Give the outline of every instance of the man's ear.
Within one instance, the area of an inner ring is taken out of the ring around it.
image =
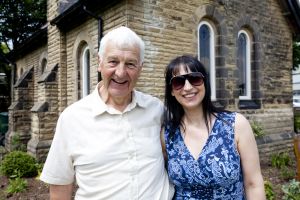
[[[139,76],[141,73],[143,68],[143,64],[145,63],[142,62],[139,68]]]
[[[101,72],[101,70],[102,60],[100,56],[98,54],[98,66],[97,71],[100,72]]]

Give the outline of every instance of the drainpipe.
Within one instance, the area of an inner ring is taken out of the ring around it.
[[[11,63],[9,64],[12,68],[11,71],[11,75],[10,90],[10,96],[11,100],[10,98],[11,104],[12,104],[14,100],[14,85],[16,82],[16,73],[17,75],[16,70],[16,63]]]
[[[103,36],[103,18],[102,20],[101,16],[97,16],[97,15],[88,10],[87,9],[85,5],[83,5],[83,10],[89,15],[96,19],[97,19],[98,23],[98,44],[100,48],[100,42]],[[98,83],[101,79],[101,75],[99,71],[98,74]]]

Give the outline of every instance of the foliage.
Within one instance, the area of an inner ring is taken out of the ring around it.
[[[9,52],[9,48],[6,43],[2,42],[0,44],[0,49],[3,51],[0,51],[4,54],[10,53]]]
[[[283,166],[280,170],[280,174],[283,179],[285,180],[289,180],[295,177],[295,175],[296,175],[294,170],[289,169],[287,166]]]
[[[264,186],[266,195],[266,199],[269,200],[273,200],[275,199],[275,195],[272,184],[270,184],[272,183],[268,181],[264,181]]]
[[[12,46],[11,50],[12,49],[18,46],[25,41],[28,37],[42,26],[46,22],[47,2],[46,0],[25,0],[21,1],[17,0],[1,0],[0,7],[0,43],[4,42],[9,48],[11,42]]]
[[[0,108],[0,112],[7,111],[10,104],[10,100],[11,94],[10,95],[11,75],[11,66],[8,64],[11,62],[6,59],[8,58],[5,58],[6,54],[9,53],[9,49],[7,45],[3,42],[0,42],[0,73],[4,73],[6,75],[3,77],[1,77],[0,84]]]
[[[9,184],[6,190],[6,191],[8,194],[12,194],[20,192],[25,191],[28,185],[27,181],[19,177],[18,177],[14,179],[9,179]]]
[[[36,179],[38,179],[39,181],[43,168],[44,164],[40,163],[37,163],[36,165],[38,174],[37,175]]]
[[[255,121],[254,121],[250,123],[251,126],[255,137],[261,137],[265,135],[265,133],[263,129],[261,124]]]
[[[14,135],[12,137],[11,143],[11,147],[13,151],[21,151],[26,152],[26,148],[25,144],[22,143],[20,137],[20,135],[18,134]]]
[[[300,63],[300,39],[297,40],[299,41],[294,41],[293,44],[293,70],[297,69],[298,67],[299,69]]]
[[[0,163],[1,165],[2,156],[4,156],[7,152],[6,148],[4,146],[0,146]]]
[[[4,73],[5,74],[4,79],[0,80],[0,112],[5,112],[7,111],[10,104],[11,98],[10,83],[11,85],[11,66],[1,62],[0,60],[0,73]]]
[[[286,166],[290,165],[290,161],[291,161],[289,156],[288,153],[284,152],[285,153],[281,152],[280,152],[276,154],[272,154],[271,157],[271,166],[273,167],[277,167],[275,168],[281,169]]]
[[[11,99],[10,89],[11,83],[11,66],[8,64],[12,62],[7,59],[7,53],[14,49],[15,49],[46,23],[47,19],[46,12],[47,14],[47,0],[22,0],[24,1],[16,0],[1,0],[0,3],[0,52],[1,56],[0,63],[0,72],[5,73],[5,82],[0,84],[0,90],[3,97],[0,102],[0,112],[7,111],[8,106],[10,105]]]
[[[28,154],[24,152],[20,151],[13,151],[4,156],[4,158],[2,162],[1,161],[0,169],[1,173],[6,176],[13,178],[20,177],[33,177],[37,175],[37,163],[35,158]]]
[[[299,200],[300,198],[300,182],[299,182],[294,179],[289,182],[289,183],[282,186],[282,190],[284,193],[283,200]]]

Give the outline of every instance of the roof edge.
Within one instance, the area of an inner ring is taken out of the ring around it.
[[[32,35],[19,46],[14,49],[10,52],[8,54],[8,59],[12,61],[14,61],[19,57],[25,54],[31,50],[32,49],[41,45],[42,44],[46,44],[47,42],[47,36],[48,30],[47,32],[48,25],[44,25],[41,29],[32,34]]]
[[[76,12],[80,10],[82,6],[82,1],[79,1],[77,2],[72,5],[67,9],[63,12],[61,13],[53,19],[50,22],[51,25],[56,25],[58,24],[66,18]]]

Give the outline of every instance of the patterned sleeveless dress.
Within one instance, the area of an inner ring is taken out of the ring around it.
[[[167,164],[169,177],[175,186],[175,194],[173,199],[178,200],[242,200],[246,199],[244,189],[242,172],[240,160],[240,156],[236,148],[234,138],[234,131],[235,117],[236,113],[230,113],[224,112],[218,114],[218,118],[216,119],[211,132],[199,156],[198,160],[195,160],[185,145],[185,144],[178,126],[174,136],[169,137],[170,130],[167,125],[165,129],[165,139],[168,158]]]

